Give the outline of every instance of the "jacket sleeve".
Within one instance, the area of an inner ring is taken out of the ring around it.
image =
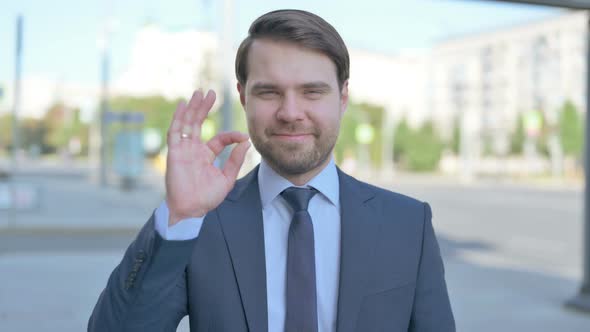
[[[424,202],[424,218],[422,240],[422,244],[413,309],[409,329],[409,331],[416,332],[450,332],[456,330],[455,323],[450,303],[446,284],[444,276],[444,267],[438,243],[432,225],[432,215],[430,206]]]
[[[126,251],[122,260],[110,275],[106,287],[102,292],[88,322],[88,330],[93,332],[104,331],[114,332],[119,331],[175,331],[180,321],[187,313],[186,282],[186,269],[195,244],[197,239],[182,241],[165,241],[155,230],[153,214]]]

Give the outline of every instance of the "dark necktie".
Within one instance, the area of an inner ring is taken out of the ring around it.
[[[292,208],[294,212],[289,231],[288,241],[286,291],[286,309],[285,332],[317,332],[317,311],[315,265],[314,241],[313,226],[310,215],[307,210],[309,202],[317,191],[313,189],[291,187],[284,190],[281,195]]]

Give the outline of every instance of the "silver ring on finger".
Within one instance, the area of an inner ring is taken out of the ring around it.
[[[180,134],[180,138],[183,139],[191,139],[191,135],[188,133],[183,132]]]

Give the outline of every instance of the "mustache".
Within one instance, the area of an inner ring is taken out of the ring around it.
[[[321,132],[318,128],[314,127],[305,127],[300,125],[294,124],[288,124],[280,126],[270,127],[265,129],[265,135],[270,136],[279,134],[283,135],[288,134],[294,135],[309,134],[316,136],[320,136]]]

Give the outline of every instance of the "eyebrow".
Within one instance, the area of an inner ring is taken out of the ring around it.
[[[330,85],[326,83],[321,81],[316,81],[318,82],[311,82],[301,85],[302,88],[307,89],[316,89],[327,90],[327,91],[331,90],[331,86]]]
[[[300,85],[299,88],[308,89],[318,89],[330,91],[332,87],[328,84],[324,82],[320,81],[313,81],[315,82],[311,82],[305,83]],[[278,85],[271,83],[258,82],[253,85],[251,89],[252,92],[257,92],[263,90],[269,90],[278,89],[279,87]]]
[[[270,90],[277,89],[278,87],[277,85],[270,83],[264,83],[260,82],[255,84],[254,85],[251,89],[252,92],[254,92],[262,90]]]

